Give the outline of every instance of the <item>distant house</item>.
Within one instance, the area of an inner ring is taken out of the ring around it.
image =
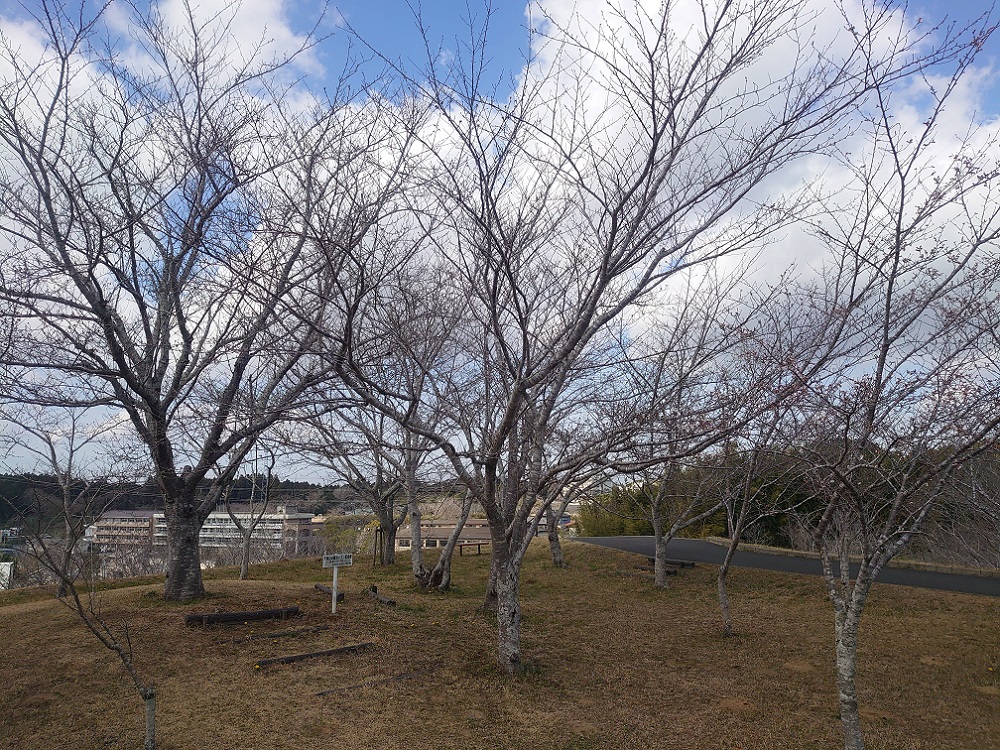
[[[21,527],[11,527],[9,528],[0,528],[0,546],[11,544],[20,537],[21,531]]]
[[[460,496],[452,495],[440,497],[425,503],[427,510],[420,524],[422,548],[444,547],[455,529],[460,513],[462,500]],[[472,516],[465,522],[457,544],[473,544],[490,542],[491,538],[488,521],[482,517],[483,513],[479,505],[474,503]],[[406,524],[399,529],[396,536],[396,550],[404,550],[412,548],[412,525]],[[547,519],[543,517],[537,529],[538,534],[546,534],[548,527]],[[573,521],[567,513],[557,521],[560,527],[566,527]]]
[[[456,525],[456,520],[433,519],[428,521],[422,521],[420,527],[422,547],[427,548],[443,547],[454,530]],[[491,538],[487,520],[470,518],[465,524],[460,535],[459,544],[489,542]],[[409,524],[399,528],[396,538],[396,550],[404,550],[412,548],[412,528]]]

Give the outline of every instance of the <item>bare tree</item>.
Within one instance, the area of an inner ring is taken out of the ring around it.
[[[365,180],[366,173],[392,174],[383,146],[393,135],[376,127],[378,103],[354,106],[347,84],[332,88],[329,101],[294,107],[289,92],[296,57],[316,41],[306,33],[298,50],[273,56],[265,41],[233,39],[231,10],[204,18],[196,6],[185,3],[182,25],[173,26],[155,10],[128,6],[133,37],[128,53],[113,42],[101,48],[103,15],[72,14],[62,4],[44,0],[33,18],[46,47],[39,60],[26,60],[11,40],[1,40],[6,75],[0,85],[0,298],[15,320],[13,344],[5,350],[4,368],[22,374],[14,398],[39,403],[101,403],[121,409],[148,450],[165,503],[169,553],[165,596],[185,600],[204,594],[198,546],[199,530],[260,433],[281,419],[318,375],[307,356],[314,351],[323,298],[312,287],[319,266],[334,272],[324,283],[335,283],[339,257],[361,251],[364,235],[379,213],[371,193],[391,189],[392,179]],[[319,222],[337,238],[323,245],[315,242]],[[209,492],[197,489],[214,472]]]
[[[757,424],[739,434],[731,436],[725,447],[719,469],[726,474],[720,494],[726,513],[729,537],[726,554],[718,572],[718,594],[724,636],[734,633],[728,588],[728,577],[734,557],[745,534],[766,518],[793,513],[808,495],[797,490],[799,468],[795,462],[783,458],[781,452],[782,446],[776,443],[778,432],[776,428],[783,409],[781,405],[761,415]]]
[[[330,470],[366,501],[377,519],[382,538],[380,555],[383,565],[395,565],[396,533],[407,517],[412,499],[407,491],[407,475],[416,472],[426,453],[414,447],[412,438],[392,419],[375,411],[345,407],[336,409],[322,408],[301,420],[286,435],[286,442],[316,458],[323,467]]]
[[[1000,568],[1000,480],[996,451],[989,451],[963,464],[956,474],[956,482],[947,491],[941,502],[928,517],[907,550],[907,555],[934,562],[995,570]]]
[[[32,489],[28,509],[11,508],[18,511],[22,529],[28,531],[32,542],[28,552],[59,585],[57,596],[62,597],[69,593],[67,584],[83,574],[88,558],[81,550],[85,530],[89,522],[106,508],[114,497],[100,491],[91,483],[93,465],[106,457],[93,455],[109,448],[107,438],[117,426],[113,421],[101,421],[95,410],[64,408],[48,408],[26,404],[12,404],[0,408],[0,421],[12,429],[8,434],[20,461],[31,465],[51,482],[50,486]]]
[[[93,589],[89,590],[85,597],[80,594],[76,582],[66,578],[59,581],[68,590],[67,604],[103,646],[117,655],[145,706],[145,723],[144,750],[156,750],[155,732],[156,692],[155,685],[144,680],[135,666],[133,646],[128,621],[123,621],[116,627],[112,626],[102,614],[96,603]]]
[[[144,750],[155,750],[155,687],[142,679],[135,665],[132,641],[127,620],[114,627],[101,613],[95,590],[98,568],[93,551],[85,549],[85,528],[114,501],[114,495],[95,490],[97,484],[107,484],[107,471],[103,472],[105,482],[95,482],[91,468],[106,456],[95,456],[117,424],[104,421],[87,409],[40,407],[32,405],[16,405],[5,410],[1,418],[17,430],[13,438],[24,462],[34,458],[38,470],[53,478],[53,490],[35,490],[31,507],[19,517],[20,528],[28,541],[27,552],[57,585],[56,596],[59,602],[72,611],[103,646],[117,655],[145,705],[146,720]]]
[[[822,558],[825,580],[835,614],[836,674],[846,750],[864,748],[858,705],[856,670],[859,630],[863,609],[880,570],[909,544],[935,510],[959,497],[967,497],[965,467],[993,449],[1000,434],[1000,372],[997,368],[1000,289],[996,252],[1000,229],[997,192],[996,138],[971,128],[963,139],[953,136],[954,124],[945,125],[945,105],[957,89],[989,29],[983,29],[949,75],[941,73],[921,83],[927,111],[912,119],[894,115],[892,89],[879,86],[867,123],[865,143],[841,155],[850,177],[843,192],[829,201],[829,212],[814,229],[833,256],[821,283],[802,292],[801,301],[823,310],[833,353],[809,385],[807,398],[795,408],[793,459],[800,463],[817,506],[808,523]]]
[[[240,535],[240,580],[244,580],[248,577],[251,553],[255,531],[269,508],[275,481],[274,469],[277,462],[277,454],[273,451],[267,451],[268,461],[264,475],[258,473],[257,455],[255,454],[251,479],[251,494],[248,511],[242,519],[234,510],[231,503],[232,483],[223,492],[223,500],[226,511]],[[260,504],[255,508],[258,481],[262,481]]]
[[[579,398],[601,375],[584,362],[600,361],[613,329],[678,271],[753,247],[788,215],[778,198],[763,191],[765,180],[798,156],[826,147],[842,135],[843,117],[880,81],[900,78],[955,53],[951,40],[924,55],[915,55],[917,42],[893,27],[893,15],[869,10],[846,31],[846,50],[807,41],[810,22],[802,3],[777,0],[761,3],[691,3],[696,20],[685,14],[686,4],[667,2],[653,15],[637,7],[608,7],[599,26],[579,17],[537,19],[544,36],[531,40],[537,55],[527,61],[515,91],[502,102],[482,84],[482,37],[476,33],[446,65],[430,43],[423,78],[411,82],[433,113],[415,135],[426,148],[410,198],[426,250],[452,269],[446,285],[453,296],[467,300],[467,315],[452,333],[464,354],[455,368],[470,386],[450,398],[447,428],[430,429],[410,422],[441,449],[486,513],[492,536],[492,572],[497,592],[499,662],[505,671],[521,670],[519,580],[524,554],[552,497],[544,488],[589,465],[604,451],[597,430],[581,428],[581,440],[572,454],[546,454],[555,425],[572,421],[593,429],[593,414]],[[358,396],[377,409],[406,420],[358,343],[391,334],[373,293],[351,299],[352,322],[333,354],[333,365]],[[769,51],[782,55],[783,72],[762,85],[751,82]],[[864,54],[877,40],[882,57]]]
[[[609,420],[620,425],[622,440],[608,460],[612,468],[627,476],[623,489],[652,525],[655,543],[654,584],[659,588],[667,588],[667,545],[677,534],[718,514],[725,506],[725,471],[716,446],[729,442],[776,398],[781,377],[772,368],[760,367],[741,350],[747,340],[746,332],[769,300],[739,295],[744,275],[736,271],[723,280],[709,267],[697,278],[691,278],[659,306],[656,318],[642,334],[624,339],[618,374],[620,399],[610,405]]]

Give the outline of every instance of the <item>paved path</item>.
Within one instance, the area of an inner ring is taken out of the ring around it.
[[[1000,578],[994,578],[896,568],[884,568],[878,577],[877,582],[1000,597]],[[737,551],[733,562],[734,566],[815,575],[822,575],[820,560],[815,559],[742,551]],[[670,541],[667,548],[669,558],[718,565],[724,560],[726,549],[722,546],[701,540],[687,539],[675,539]],[[604,546],[652,557],[654,553],[654,537],[643,536],[617,537],[578,537],[577,541]]]

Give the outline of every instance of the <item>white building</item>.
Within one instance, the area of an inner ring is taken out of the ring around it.
[[[256,544],[276,549],[283,549],[294,553],[307,546],[313,535],[312,514],[298,512],[289,506],[277,505],[274,512],[262,514],[251,538]],[[242,543],[242,533],[227,511],[223,510],[210,513],[200,532],[200,547],[205,548],[228,548]],[[166,546],[167,541],[167,527],[164,513],[158,512],[153,515],[153,544]],[[259,516],[259,510],[252,512],[249,506],[234,506],[233,514],[246,529]]]
[[[144,511],[107,511],[85,530],[85,541],[103,546],[167,546],[167,527],[164,512]],[[264,513],[255,527],[252,539],[257,546],[294,552],[306,547],[314,534],[311,514],[298,512],[289,506],[277,505],[273,512]],[[228,548],[238,546],[242,541],[242,533],[226,510],[211,512],[200,532],[200,547],[205,548]],[[261,511],[252,512],[249,506],[233,506],[233,514],[245,528],[250,526]]]
[[[154,510],[110,510],[101,514],[84,532],[84,540],[90,544],[111,545],[147,546],[152,543]]]

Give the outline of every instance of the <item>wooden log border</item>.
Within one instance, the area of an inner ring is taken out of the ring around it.
[[[254,669],[260,669],[266,666],[281,664],[287,664],[310,659],[339,655],[363,652],[374,648],[375,644],[372,642],[362,642],[362,643],[326,650],[258,660],[254,665]]]
[[[197,613],[185,615],[185,624],[189,626],[205,625],[225,623],[234,623],[256,621],[270,619],[280,619],[284,620],[300,615],[300,610],[298,606],[291,606],[282,608],[265,610],[240,612]]]
[[[368,594],[378,601],[389,606],[396,606],[396,601],[379,593],[376,585],[372,585],[368,590]]]
[[[318,583],[315,584],[315,589],[321,592],[326,594],[328,596],[332,596],[332,588],[328,586]],[[338,591],[337,598],[337,603],[345,601],[345,592],[341,591]]]

